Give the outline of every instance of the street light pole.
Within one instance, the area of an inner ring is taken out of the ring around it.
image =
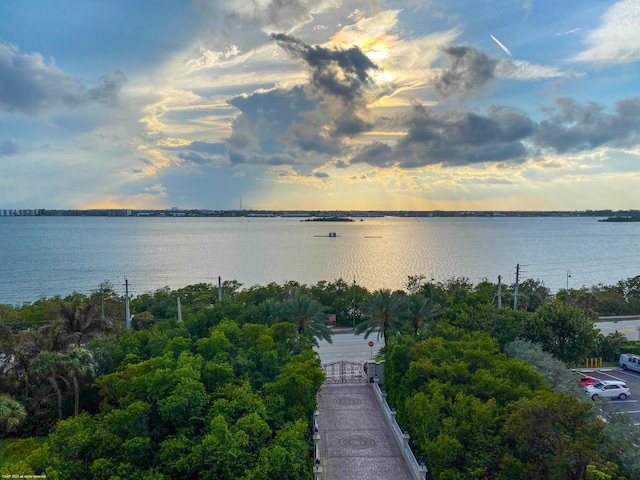
[[[567,270],[567,277],[566,296],[566,303],[568,306],[569,302],[569,278],[571,278],[571,274],[570,270]]]

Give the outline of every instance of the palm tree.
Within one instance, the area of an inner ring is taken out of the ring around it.
[[[19,427],[26,418],[26,411],[23,405],[19,402],[15,400],[10,396],[5,394],[0,394],[0,435],[5,435],[13,431]]]
[[[18,384],[24,382],[24,391],[25,399],[29,394],[29,374],[31,367],[31,361],[36,357],[38,352],[37,337],[34,331],[31,329],[15,331],[6,325],[0,326],[0,374],[3,381],[13,378]],[[0,381],[0,386],[5,386],[2,381]]]
[[[96,363],[91,352],[81,347],[77,347],[67,352],[69,353],[63,357],[63,364],[67,376],[71,378],[74,386],[74,416],[78,416],[79,412],[79,397],[80,383],[79,381],[82,377],[93,376],[96,370]]]
[[[374,292],[370,297],[368,297],[360,307],[361,315],[365,320],[356,326],[356,332],[359,333],[365,332],[365,338],[375,331],[378,332],[377,336],[378,340],[382,334],[386,346],[391,330],[399,328],[406,321],[407,307],[406,297],[402,296],[399,292],[393,292],[388,289],[382,289]]]
[[[318,346],[317,338],[327,341],[332,344],[332,333],[329,326],[328,320],[324,311],[324,307],[316,300],[306,295],[293,296],[294,297],[285,304],[284,311],[284,316],[294,323],[298,334],[306,337],[316,346]]]
[[[83,299],[72,298],[72,303],[63,303],[60,308],[60,313],[62,317],[62,329],[66,337],[67,343],[79,346],[109,330],[112,326],[111,320],[107,318],[101,318],[96,310],[95,305],[89,302],[85,303],[81,301]]]
[[[283,304],[277,300],[271,299],[267,299],[261,303],[262,311],[262,317],[267,325],[272,325],[279,322],[282,316],[283,308]]]
[[[439,314],[439,305],[433,305],[431,300],[426,298],[422,295],[417,293],[409,296],[406,301],[407,303],[407,319],[415,335],[417,335],[420,329],[426,326],[427,320],[434,318]]]
[[[39,374],[45,377],[52,387],[56,395],[57,401],[57,407],[58,417],[61,421],[63,417],[62,406],[62,393],[57,379],[63,379],[66,383],[66,381],[60,374],[61,367],[64,363],[64,356],[57,352],[43,351],[33,360],[32,365],[35,371]]]

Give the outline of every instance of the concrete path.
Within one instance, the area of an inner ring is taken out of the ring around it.
[[[318,425],[320,437],[320,455],[323,474],[323,480],[411,480],[411,476],[387,422],[370,386],[365,383],[360,384],[324,384],[321,389],[318,404]]]

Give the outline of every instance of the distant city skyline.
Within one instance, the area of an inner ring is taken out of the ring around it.
[[[35,0],[24,2],[10,0],[0,3],[0,205],[23,210],[45,205],[53,209],[166,209],[271,210],[534,211],[631,210],[640,206],[640,93],[640,0],[584,0],[578,1],[513,0],[497,3],[487,0],[305,0],[248,2],[241,0],[157,1],[151,4],[125,1]]]

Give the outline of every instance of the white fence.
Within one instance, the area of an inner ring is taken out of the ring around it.
[[[386,400],[386,393],[382,392],[377,381],[375,381],[370,384],[373,388],[374,392],[391,427],[394,436],[398,445],[410,468],[411,473],[415,480],[426,480],[427,467],[423,464],[417,461],[414,454],[409,445],[410,436],[402,431],[396,420],[396,412],[390,408]]]

